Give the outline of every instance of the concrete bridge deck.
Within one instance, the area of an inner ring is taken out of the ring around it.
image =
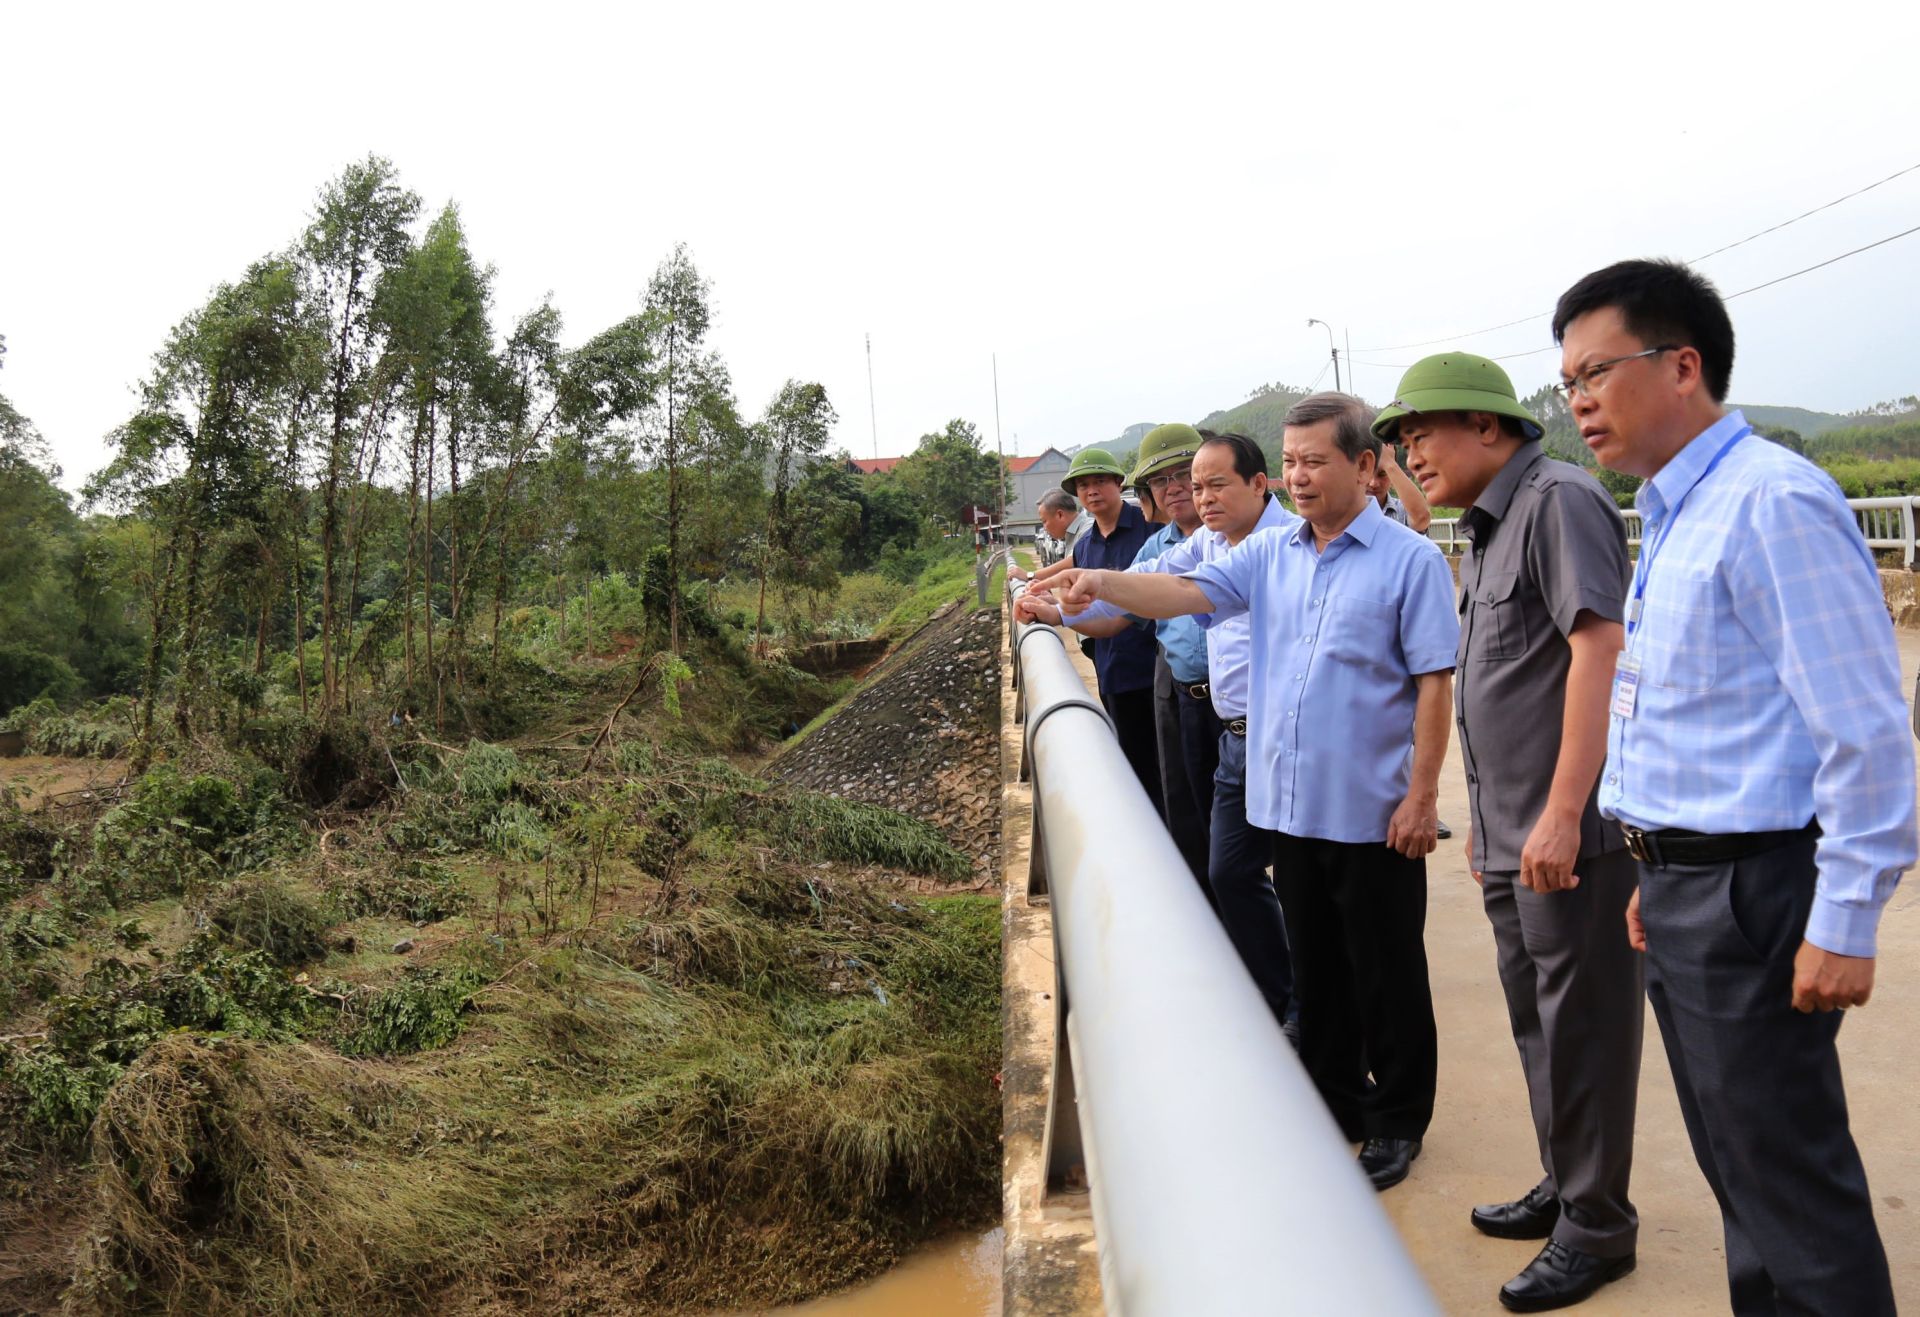
[[[1496,1289],[1531,1258],[1538,1244],[1485,1239],[1466,1218],[1472,1204],[1512,1198],[1536,1181],[1539,1171],[1523,1084],[1495,970],[1492,936],[1461,849],[1469,808],[1456,747],[1442,775],[1441,816],[1458,830],[1429,861],[1430,900],[1427,940],[1441,1046],[1435,1121],[1408,1181],[1384,1195],[1384,1205],[1445,1310],[1456,1313],[1499,1313]],[[1869,1007],[1852,1012],[1840,1039],[1854,1127],[1864,1157],[1901,1307],[1920,1312],[1920,1049],[1912,1046],[1913,1021],[1920,1016],[1920,875],[1908,875],[1882,921],[1876,992]],[[1007,1314],[1097,1311],[1098,1281],[1091,1263],[1090,1216],[1073,1196],[1037,1211],[1038,1114],[1030,1100],[1030,1068],[1051,1058],[1050,1037],[1016,1037],[1021,1016],[1051,1026],[1051,1007],[1036,998],[1052,987],[1044,920],[1019,909],[1026,862],[1020,786],[1009,790],[1005,835],[1009,842]],[[1592,1314],[1708,1314],[1728,1311],[1718,1209],[1691,1156],[1659,1034],[1649,1011],[1640,1091],[1634,1197],[1642,1218],[1638,1271],[1577,1309]],[[1920,631],[1898,631],[1904,682],[1909,691],[1920,663]],[[1005,742],[1018,766],[1019,728]]]

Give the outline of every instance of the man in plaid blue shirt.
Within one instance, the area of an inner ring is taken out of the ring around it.
[[[1645,974],[1694,1152],[1722,1208],[1732,1307],[1738,1313],[1892,1314],[1895,1304],[1863,1167],[1849,1129],[1836,1045],[1842,1010],[1866,1003],[1873,986],[1876,924],[1901,875],[1916,859],[1915,782],[1893,636],[1873,560],[1836,485],[1809,462],[1753,433],[1740,414],[1723,410],[1735,347],[1731,322],[1713,285],[1681,264],[1631,260],[1587,276],[1561,297],[1552,325],[1563,350],[1563,386],[1582,437],[1602,465],[1647,479],[1636,497],[1645,529],[1626,604],[1626,643],[1614,678],[1600,809],[1621,822],[1641,871],[1627,915],[1629,939],[1646,954]]]

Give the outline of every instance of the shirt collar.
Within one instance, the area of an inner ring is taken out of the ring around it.
[[[1743,413],[1736,409],[1728,413],[1693,439],[1636,492],[1635,505],[1645,518],[1656,520],[1681,502],[1704,475],[1724,446],[1738,431],[1748,428]]]
[[[1169,548],[1184,541],[1187,537],[1179,528],[1177,524],[1170,522],[1156,526],[1143,547],[1156,547]]]
[[[1115,524],[1113,534],[1116,535],[1126,530],[1145,525],[1144,515],[1135,504],[1123,502],[1121,512]],[[1103,544],[1111,537],[1101,533],[1098,521],[1094,520],[1088,528],[1088,533],[1097,536]]]
[[[1507,514],[1513,497],[1528,472],[1544,458],[1544,451],[1538,442],[1529,442],[1516,451],[1462,517],[1462,528],[1477,544],[1482,534],[1488,533]]]
[[[1363,500],[1363,509],[1332,544],[1337,544],[1343,538],[1351,537],[1363,547],[1369,547],[1387,518],[1377,502],[1372,496]],[[1312,545],[1314,533],[1310,523],[1302,518],[1289,537],[1292,543]]]

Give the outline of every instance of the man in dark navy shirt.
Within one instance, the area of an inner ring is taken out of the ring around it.
[[[1116,635],[1095,639],[1093,656],[1100,697],[1112,720],[1120,746],[1158,813],[1162,805],[1153,705],[1153,681],[1157,647],[1151,628],[1130,627]],[[1061,487],[1077,497],[1093,521],[1072,549],[1076,567],[1120,571],[1128,567],[1153,529],[1139,509],[1122,498],[1123,470],[1106,450],[1091,447],[1076,454]]]

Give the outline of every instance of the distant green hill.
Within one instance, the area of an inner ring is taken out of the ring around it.
[[[1811,437],[1841,426],[1858,423],[1854,419],[1841,415],[1788,406],[1754,405],[1736,403],[1730,405],[1742,411],[1749,422],[1759,429],[1784,428],[1793,430],[1805,437]]]

